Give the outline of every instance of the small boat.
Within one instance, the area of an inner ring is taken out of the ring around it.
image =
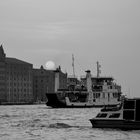
[[[95,128],[111,128],[115,129],[132,130],[136,130],[140,129],[140,113],[139,109],[140,105],[140,98],[135,98],[133,99],[124,99],[121,104],[115,107],[105,107],[102,109],[101,109],[100,113],[98,113],[96,117],[92,119],[90,119],[91,124],[92,122],[92,127]]]

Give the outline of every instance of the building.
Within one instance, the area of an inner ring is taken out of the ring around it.
[[[40,68],[41,69],[33,69],[33,87],[34,99],[36,102],[41,101],[46,101],[46,98],[45,93],[48,92],[53,92],[54,90],[54,83],[53,85],[54,81],[53,83],[54,76],[54,72],[49,70],[44,69],[42,65]]]
[[[55,91],[55,71],[53,70],[47,70],[42,67],[44,66],[41,66],[40,69],[33,69],[33,88],[34,98],[36,102],[40,102],[41,101],[43,102],[47,100],[46,97],[46,93],[54,93]],[[60,85],[59,83],[59,88],[66,88],[67,86],[67,74],[66,74],[62,72],[60,67],[58,68],[59,70],[59,74],[60,80],[59,78],[60,82],[59,80]]]
[[[33,86],[32,71],[33,65],[24,61],[14,58],[10,58],[6,57],[6,55],[4,52],[2,44],[0,47],[0,104],[28,104],[33,102]]]

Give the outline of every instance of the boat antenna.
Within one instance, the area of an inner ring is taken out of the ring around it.
[[[101,69],[100,71],[101,66],[97,60],[97,78],[99,78],[101,73]]]
[[[74,61],[74,55],[72,53],[72,61],[73,73],[74,78],[75,78],[75,74]]]
[[[130,87],[128,92],[129,96],[128,94],[129,98],[131,98],[130,91]]]

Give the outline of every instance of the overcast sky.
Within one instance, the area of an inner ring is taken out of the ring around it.
[[[121,85],[124,93],[132,97],[140,97],[140,56],[140,0],[0,0],[0,43],[2,43],[7,57],[14,57],[32,63],[36,69],[45,64],[47,61],[51,60],[55,62],[57,66],[61,65],[63,71],[72,74],[72,53],[75,57],[75,70],[77,75],[85,75],[85,70],[90,69],[95,76],[96,72],[96,61],[99,61],[102,66],[102,75],[110,75],[114,77],[117,83]]]

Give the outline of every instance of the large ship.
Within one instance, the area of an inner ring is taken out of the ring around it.
[[[75,85],[71,84],[68,85],[67,89],[59,89],[59,70],[56,70],[55,73],[55,92],[53,93],[46,93],[47,100],[46,105],[55,108],[70,108],[77,107],[75,108],[82,107],[94,107],[111,106],[115,106],[120,103],[121,93],[121,87],[115,83],[113,78],[111,77],[101,77],[99,73],[100,73],[99,67],[100,67],[99,63],[97,61],[97,76],[92,78],[90,70],[87,70],[86,73],[86,77],[81,79],[79,83]]]

